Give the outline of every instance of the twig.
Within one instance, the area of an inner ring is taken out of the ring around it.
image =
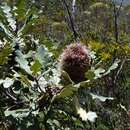
[[[10,94],[9,91],[10,90],[6,90],[5,92],[7,96],[11,98],[13,101],[17,101],[17,98]]]
[[[38,78],[38,80],[45,75],[53,69],[51,68],[48,69],[48,70],[41,74]]]
[[[44,92],[41,88],[41,86],[40,86],[37,78],[35,77],[34,76],[35,83],[36,81],[37,86],[40,90],[43,94]]]

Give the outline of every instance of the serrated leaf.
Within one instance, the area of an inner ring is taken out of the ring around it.
[[[77,97],[75,95],[74,100],[74,101],[77,113],[83,121],[87,121],[88,120],[91,122],[95,122],[96,117],[97,119],[97,114],[96,113],[91,111],[87,112],[85,112],[87,111],[83,109],[80,105]]]
[[[53,120],[53,122],[56,126],[60,127],[60,122],[57,120]]]
[[[28,64],[28,62],[25,58],[21,51],[17,50],[19,51],[16,51],[16,56],[17,54],[16,59],[16,60],[20,67],[24,70],[29,74],[33,74],[32,73]]]
[[[28,28],[32,28],[34,24],[35,24],[38,19],[38,14],[37,16],[38,10],[33,4],[31,7],[30,5],[30,7],[23,16],[26,16],[23,18],[27,20],[23,20],[25,21],[24,24],[20,29],[19,31],[18,29],[18,35],[21,36],[21,34],[26,34],[26,32],[30,29]]]
[[[107,70],[108,71],[103,74],[105,75],[109,74],[112,70],[114,70],[118,67],[120,60],[118,59],[114,60],[116,61],[110,66],[111,67]]]
[[[16,29],[16,22],[11,13],[11,9],[10,6],[7,5],[7,3],[5,3],[0,7],[2,8],[6,18],[9,24],[8,26],[12,28],[13,31],[17,30]]]
[[[34,75],[35,75],[40,71],[42,66],[39,61],[40,60],[35,60],[32,66],[31,65],[31,69]]]
[[[37,51],[37,52],[36,56],[40,63],[40,64],[44,65],[45,61],[46,50],[45,49],[43,46],[40,46]]]
[[[105,71],[103,68],[99,68],[95,70],[94,69],[95,79],[100,78],[101,78],[103,74]]]
[[[92,99],[98,99],[103,102],[105,102],[107,100],[114,100],[114,98],[113,97],[109,97],[99,96],[92,93],[89,94],[92,96]]]
[[[96,112],[89,111],[88,113],[87,111],[86,115],[83,115],[85,114],[81,115],[91,122],[95,122],[95,120],[97,117],[97,116]]]
[[[0,22],[0,32],[1,32],[6,35],[4,36],[12,40],[13,39],[13,35],[12,34],[9,30],[4,24]]]
[[[53,126],[54,125],[58,126],[59,128],[60,126],[60,122],[59,121],[54,119],[54,120],[49,119],[48,118],[47,123]]]
[[[59,84],[61,80],[59,76],[55,75],[51,76],[51,77],[49,81],[51,83],[57,85]]]
[[[52,55],[45,46],[41,45],[42,46],[39,46],[37,50],[36,57],[39,61],[43,68],[46,66],[49,61],[49,59],[50,59]]]
[[[92,59],[96,59],[96,52],[94,51],[90,51],[90,55]]]
[[[13,79],[7,78],[6,78],[3,83],[3,87],[5,88],[9,88],[12,84],[13,86],[14,80]]]
[[[50,78],[48,82],[57,86],[58,86],[61,80],[60,76],[62,75],[60,74],[59,70],[55,69],[51,69],[52,75],[51,77],[50,75]]]
[[[6,117],[10,116],[11,115],[15,118],[20,118],[27,117],[29,114],[29,109],[21,109],[13,110],[11,111],[7,109],[5,112],[4,112]]]

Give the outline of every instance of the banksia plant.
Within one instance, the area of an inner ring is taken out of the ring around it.
[[[85,72],[89,70],[90,68],[90,64],[91,60],[90,56],[90,52],[88,48],[80,43],[75,43],[77,44],[72,44],[68,45],[61,55],[60,60],[60,66],[61,70],[66,71],[69,75],[72,81],[74,81],[76,83],[86,80],[85,77]]]

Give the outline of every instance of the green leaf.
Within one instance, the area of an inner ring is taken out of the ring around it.
[[[33,27],[33,24],[34,26],[38,19],[38,13],[37,15],[38,11],[38,10],[33,4],[26,12],[24,15],[25,16],[24,20],[24,24],[18,31],[18,36],[20,36],[26,34],[29,30],[29,29]]]
[[[22,52],[18,50],[17,52],[16,50],[16,56],[17,54],[16,58],[16,62],[20,65],[20,67],[24,70],[29,74],[33,74],[32,73],[28,64],[28,62],[25,58],[23,53],[22,55]]]
[[[17,0],[16,3],[17,1],[16,5],[16,9],[13,11],[16,13],[16,17],[18,21],[26,20],[25,19],[25,15],[27,10],[26,9],[26,1],[24,0]]]
[[[40,71],[42,66],[39,61],[40,60],[35,60],[32,66],[31,65],[31,70],[32,70],[34,75],[35,75]]]
[[[2,65],[8,60],[8,56],[11,54],[12,50],[9,44],[6,44],[2,50],[1,49],[0,56],[0,65]]]
[[[94,71],[90,70],[89,70],[85,73],[85,77],[89,80],[90,80],[94,79],[95,75]]]
[[[27,76],[20,74],[20,79],[21,77],[20,81],[28,86],[31,86],[31,84],[27,77]]]
[[[73,82],[69,76],[67,72],[63,71],[61,71],[61,80],[62,78],[61,83],[65,86],[71,84],[73,84]]]
[[[76,118],[75,120],[74,118],[74,122],[76,126],[84,128],[84,126],[82,122],[82,121]]]
[[[56,97],[57,98],[63,98],[72,96],[74,93],[75,92],[77,91],[77,88],[72,85],[69,85],[65,87]]]

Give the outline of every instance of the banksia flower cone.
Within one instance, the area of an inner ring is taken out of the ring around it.
[[[80,44],[81,43],[76,43],[78,44],[72,44],[68,45],[61,55],[60,60],[61,60],[60,63],[61,70],[63,70],[67,72],[72,80],[76,83],[80,82],[85,80],[85,73],[88,69],[89,71],[91,59],[90,57],[90,53],[89,49],[85,46]]]

